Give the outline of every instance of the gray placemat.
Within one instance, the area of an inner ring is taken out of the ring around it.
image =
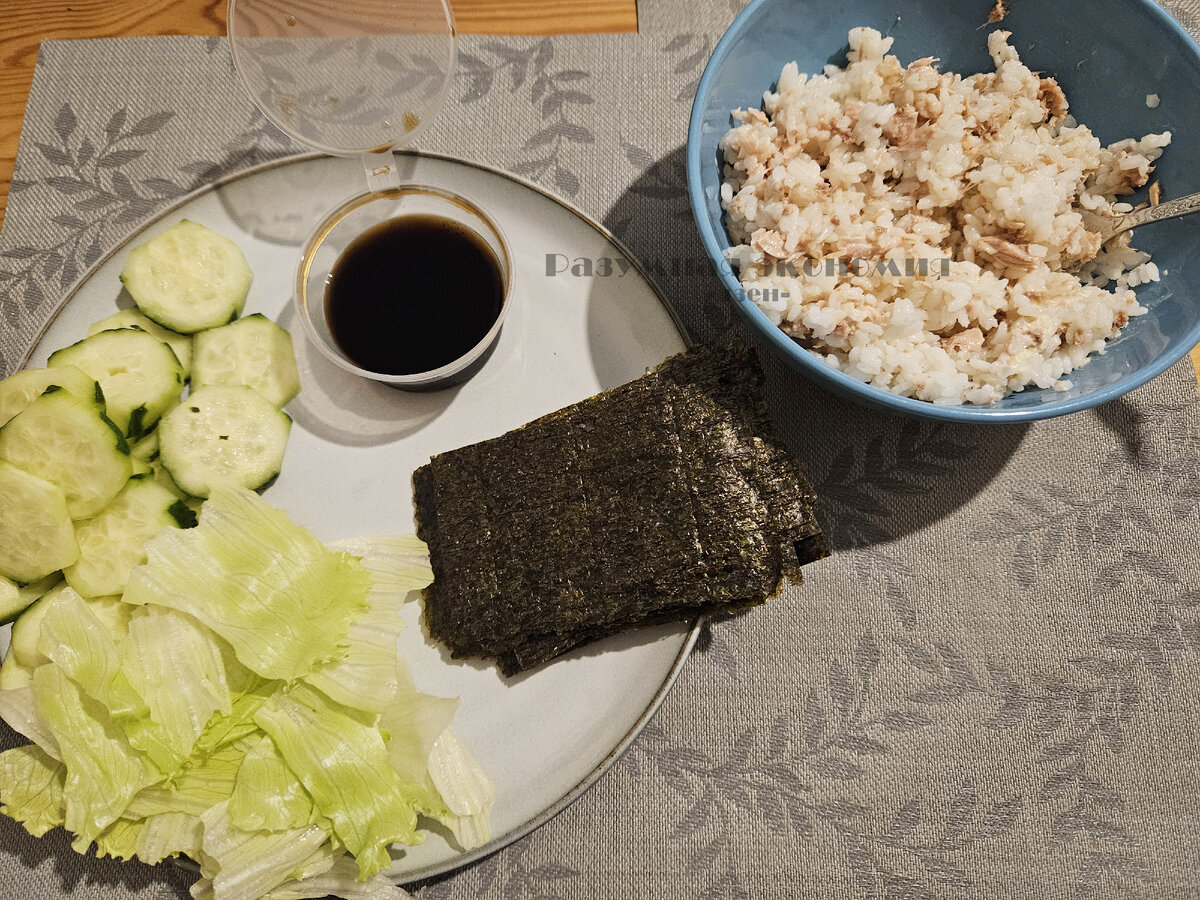
[[[820,490],[837,554],[813,567],[806,585],[751,613],[710,627],[659,714],[608,776],[547,826],[478,864],[415,889],[422,900],[459,898],[1096,897],[1200,896],[1200,574],[1200,491],[1197,480],[1200,401],[1186,361],[1125,399],[1063,420],[1005,429],[952,427],[866,413],[821,393],[769,359],[771,398],[782,430]],[[653,271],[693,334],[706,339],[738,327],[697,242],[684,195],[682,150],[691,95],[712,46],[740,3],[643,3],[640,35],[538,38],[467,37],[451,105],[420,145],[496,165],[546,184],[610,226]],[[0,372],[13,369],[69,285],[89,264],[163,204],[225,172],[296,150],[242,97],[223,39],[169,37],[42,44],[0,245]],[[177,869],[87,860],[73,854],[61,832],[37,841],[0,819],[0,896],[18,898],[184,898],[191,877]],[[1171,7],[1194,30],[1199,3]]]

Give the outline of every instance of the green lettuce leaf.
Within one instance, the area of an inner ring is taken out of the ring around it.
[[[244,831],[233,826],[229,819],[226,802],[209,809],[201,818],[203,825],[202,847],[198,854],[202,876],[208,880],[213,900],[258,900],[299,872],[307,860],[329,840],[329,834],[316,825],[279,832]],[[203,899],[205,893],[203,887],[198,894],[194,887],[192,896]]]
[[[261,733],[253,718],[260,706],[285,684],[281,681],[264,679],[245,670],[250,675],[250,679],[239,682],[239,689],[233,693],[229,712],[215,715],[197,740],[196,751],[202,755],[214,753],[226,745],[235,743],[249,736]]]
[[[37,714],[31,682],[30,686],[0,691],[0,717],[15,731],[29,739],[55,760],[61,760],[61,751],[54,737]]]
[[[127,638],[120,645],[121,667],[128,681],[146,702],[150,719],[160,726],[170,747],[181,762],[190,755],[200,735],[215,712],[230,714],[232,706],[220,650],[209,631],[187,616],[159,607],[145,607],[129,621]]]
[[[65,767],[35,745],[27,745],[0,752],[0,812],[21,823],[30,834],[39,837],[56,827],[64,824],[65,816],[64,791]]]
[[[490,812],[495,799],[494,784],[454,733],[448,727],[435,742],[429,758],[429,777],[449,812],[443,815],[433,814],[451,830],[459,844],[466,849],[483,845],[490,840]]]
[[[369,878],[390,864],[389,843],[419,844],[425,836],[416,830],[417,813],[442,808],[438,799],[424,787],[404,782],[388,763],[387,748],[379,731],[310,687],[300,684],[290,691],[274,695],[259,710],[254,720],[270,735],[288,766],[295,772],[313,800],[315,808],[332,822],[335,835],[356,858],[361,878]]]
[[[87,697],[103,706],[113,721],[124,730],[131,746],[145,753],[162,775],[170,775],[188,756],[173,746],[165,730],[151,718],[147,702],[133,687],[121,665],[121,655],[110,631],[93,610],[74,590],[67,588],[42,601],[46,604],[38,640],[39,652],[52,661]],[[176,685],[162,685],[160,691],[184,690]]]
[[[412,895],[400,888],[384,875],[376,875],[364,882],[358,880],[357,866],[352,858],[343,854],[334,860],[331,866],[325,872],[308,874],[301,879],[290,880],[270,892],[262,900],[303,900],[333,896],[347,900],[412,900]]]
[[[398,615],[404,595],[390,594],[377,595],[372,591],[370,607],[349,626],[346,649],[340,658],[318,666],[304,679],[332,699],[345,706],[373,714],[382,713],[394,700],[399,689],[397,663],[399,659],[397,640],[405,625]]]
[[[125,811],[125,817],[136,819],[174,812],[181,812],[198,817],[213,806],[227,800],[233,791],[239,770],[245,755],[245,746],[240,743],[223,745],[211,755],[197,751],[189,761],[183,772],[170,783],[160,783],[143,789],[132,798]]]
[[[200,851],[203,830],[200,817],[180,812],[160,814],[137,820],[120,818],[96,839],[97,856],[127,860],[136,858],[147,864],[156,864],[169,857],[194,856]]]
[[[287,765],[270,738],[260,734],[250,740],[250,747],[238,772],[236,783],[228,802],[228,812],[232,825],[243,830],[281,831],[303,827],[311,823],[314,810],[312,801],[295,774]]]
[[[384,710],[380,718],[379,726],[386,739],[389,763],[402,779],[419,785],[426,781],[430,754],[436,741],[449,725],[459,704],[458,699],[438,697],[423,693],[416,688],[407,664],[397,657],[394,666],[397,691],[392,703]]]
[[[202,508],[199,524],[190,530],[166,529],[147,544],[148,562],[133,571],[124,598],[127,603],[164,605],[194,617],[230,644],[242,664],[266,678],[291,680],[308,674],[317,664],[338,657],[352,619],[365,610],[370,577],[353,555],[327,550],[308,530],[294,524],[251,491],[226,486],[215,489]]]
[[[101,858],[108,857],[125,861],[133,859],[137,856],[137,842],[146,820],[133,820],[126,818],[120,818],[115,821],[97,837],[95,843],[97,856]]]
[[[423,589],[433,581],[433,574],[426,544],[414,535],[395,535],[380,537],[363,537],[334,541],[327,546],[331,549],[348,552],[359,558],[372,577],[372,592],[379,594],[389,593],[401,595],[403,600],[411,591]]]
[[[54,663],[41,665],[34,673],[32,684],[37,712],[52,734],[61,750],[66,770],[64,793],[66,808],[64,825],[78,837],[74,845],[81,852],[124,812],[130,801],[140,790],[162,779],[162,775],[132,747],[124,731],[113,720],[104,706],[84,694]]]

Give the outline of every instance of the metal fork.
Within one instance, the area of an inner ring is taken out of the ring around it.
[[[1081,209],[1082,224],[1087,231],[1100,234],[1102,245],[1119,234],[1144,224],[1177,217],[1200,210],[1200,193],[1193,193],[1125,214],[1107,216],[1088,210]]]

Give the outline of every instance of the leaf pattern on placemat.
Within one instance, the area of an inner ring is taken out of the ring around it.
[[[134,111],[123,105],[105,112],[91,111],[83,123],[71,103],[60,104],[53,122],[54,142],[40,141],[33,143],[46,173],[40,183],[49,188],[56,204],[45,215],[55,229],[55,241],[41,246],[6,246],[0,249],[0,283],[8,300],[4,306],[8,325],[15,327],[64,292],[116,241],[165,205],[231,171],[294,148],[258,111],[253,112],[250,126],[232,137],[221,160],[185,162],[172,179],[155,174],[139,165],[149,149],[176,120],[176,112],[165,109]]]
[[[581,183],[570,154],[577,146],[595,143],[596,134],[586,123],[593,117],[587,108],[595,103],[595,97],[585,89],[592,76],[588,71],[570,66],[555,68],[555,43],[547,38],[523,48],[496,39],[483,44],[483,55],[460,53],[459,63],[465,90],[459,101],[467,104],[475,103],[488,95],[499,79],[512,94],[527,88],[529,101],[537,110],[541,124],[524,141],[519,159],[509,167],[514,173],[528,177],[571,197],[579,193]]]
[[[955,476],[961,465],[976,451],[978,444],[963,443],[964,432],[946,425],[913,419],[902,421],[896,429],[881,429],[862,443],[844,443],[822,472],[813,473],[813,481],[822,503],[836,523],[835,545],[846,549],[879,543],[896,534],[895,515],[916,497],[926,494],[938,482]]]
[[[672,61],[671,74],[683,81],[674,98],[676,102],[691,102],[699,84],[701,73],[712,51],[713,42],[710,35],[691,32],[682,32],[671,37],[660,50],[669,56]]]
[[[127,225],[145,218],[161,201],[178,195],[172,184],[156,177],[132,179],[125,169],[145,154],[145,141],[174,119],[174,112],[161,110],[134,117],[125,107],[114,110],[100,129],[81,127],[70,102],[62,104],[53,123],[57,143],[38,142],[34,145],[51,172],[43,181],[61,198],[60,210],[49,217],[60,230],[61,240],[49,247],[10,247],[0,252],[5,267],[3,275],[7,294],[20,298],[27,310],[34,311],[45,299],[45,288],[65,289],[101,255],[109,226]]]
[[[541,900],[566,900],[570,895],[570,883],[580,875],[577,869],[559,862],[535,860],[532,844],[527,841],[517,843],[502,854],[488,857],[452,877],[432,880],[416,887],[415,894],[423,900],[432,900],[460,896],[459,892],[469,882],[473,896],[519,900],[534,898]]]

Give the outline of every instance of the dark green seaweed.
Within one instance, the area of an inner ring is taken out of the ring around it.
[[[499,437],[436,456],[413,475],[419,536],[428,544],[435,580],[425,592],[425,627],[455,655],[493,658],[507,675],[532,667],[581,645],[630,628],[746,608],[777,594],[787,580],[800,581],[800,567],[829,553],[813,511],[815,496],[796,463],[775,435],[763,396],[763,376],[752,350],[736,344],[694,349],[671,359],[644,377],[548,415]]]

